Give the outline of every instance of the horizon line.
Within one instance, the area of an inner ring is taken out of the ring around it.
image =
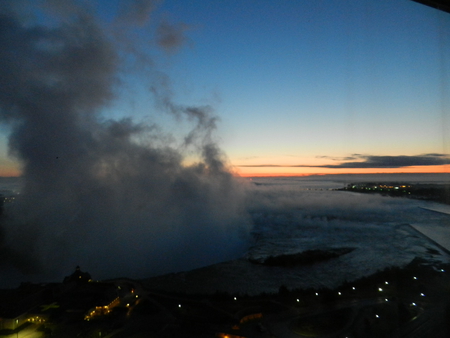
[[[233,174],[233,176],[238,177],[250,177],[248,178],[255,177],[301,177],[318,176],[353,175],[450,175],[450,173],[446,172],[393,172],[389,173],[383,172],[356,173],[351,173],[347,172],[348,173],[301,173],[297,174],[293,173],[279,173],[275,174],[255,173],[251,173]]]

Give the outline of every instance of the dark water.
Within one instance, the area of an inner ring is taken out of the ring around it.
[[[264,292],[276,292],[282,284],[289,288],[328,287],[336,287],[345,281],[349,281],[372,274],[389,266],[405,266],[417,256],[435,265],[450,261],[448,253],[414,229],[422,231],[428,235],[438,234],[439,238],[444,238],[443,234],[450,234],[450,215],[430,211],[423,208],[439,208],[444,206],[434,203],[402,198],[397,198],[330,190],[342,187],[342,182],[319,177],[314,179],[308,178],[253,178],[255,203],[251,210],[254,226],[252,230],[253,241],[242,258],[191,271],[154,278],[148,281],[149,286],[173,291],[181,289],[190,292],[207,292],[212,293],[217,290],[253,294]],[[351,252],[336,258],[310,265],[291,267],[273,267],[253,264],[247,259],[262,260],[266,257],[290,254],[311,250],[343,247],[355,249]]]

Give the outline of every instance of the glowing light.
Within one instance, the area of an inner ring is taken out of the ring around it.
[[[378,288],[378,291],[381,292],[384,290],[382,288]]]
[[[179,304],[178,307],[181,308],[181,304]]]

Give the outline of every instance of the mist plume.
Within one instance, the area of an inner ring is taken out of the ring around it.
[[[157,126],[134,122],[131,118],[115,120],[101,114],[101,110],[113,104],[121,84],[120,74],[130,49],[121,49],[110,33],[101,25],[93,9],[81,7],[82,2],[68,1],[56,8],[50,0],[37,10],[52,8],[49,26],[31,22],[20,10],[19,1],[3,1],[0,7],[0,120],[10,128],[9,152],[21,162],[24,185],[20,198],[3,221],[1,232],[0,267],[24,273],[37,273],[38,278],[49,276],[60,278],[78,264],[98,278],[123,276],[145,277],[159,273],[192,268],[230,258],[242,252],[247,218],[242,206],[243,191],[227,165],[225,157],[212,135],[217,119],[210,107],[190,107],[175,103],[172,97],[161,94],[156,80],[150,93],[162,109],[193,124],[191,131],[184,137],[182,146],[175,146],[158,137]],[[131,16],[139,14],[137,25],[143,25],[157,1],[128,1],[128,11],[119,20],[123,23],[131,20]],[[184,151],[187,147],[196,152],[198,161],[186,166]],[[182,40],[162,39],[162,47],[168,49],[176,48]]]

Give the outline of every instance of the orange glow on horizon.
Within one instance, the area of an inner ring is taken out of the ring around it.
[[[269,177],[292,176],[305,176],[320,175],[343,174],[392,174],[401,173],[406,174],[410,173],[414,174],[429,173],[450,173],[450,165],[438,165],[436,166],[418,166],[395,168],[375,168],[353,169],[334,169],[311,167],[306,168],[302,167],[236,167],[235,169],[237,176],[246,177]]]
[[[293,176],[301,177],[302,176],[310,176],[315,175],[320,176],[338,174],[379,174],[412,173],[416,174],[425,173],[450,173],[450,165],[440,165],[436,166],[419,166],[396,168],[376,168],[354,169],[332,169],[316,167],[281,167],[232,167],[231,171],[234,176],[243,177],[270,177]],[[22,174],[18,168],[12,167],[0,166],[0,177],[20,177]]]

